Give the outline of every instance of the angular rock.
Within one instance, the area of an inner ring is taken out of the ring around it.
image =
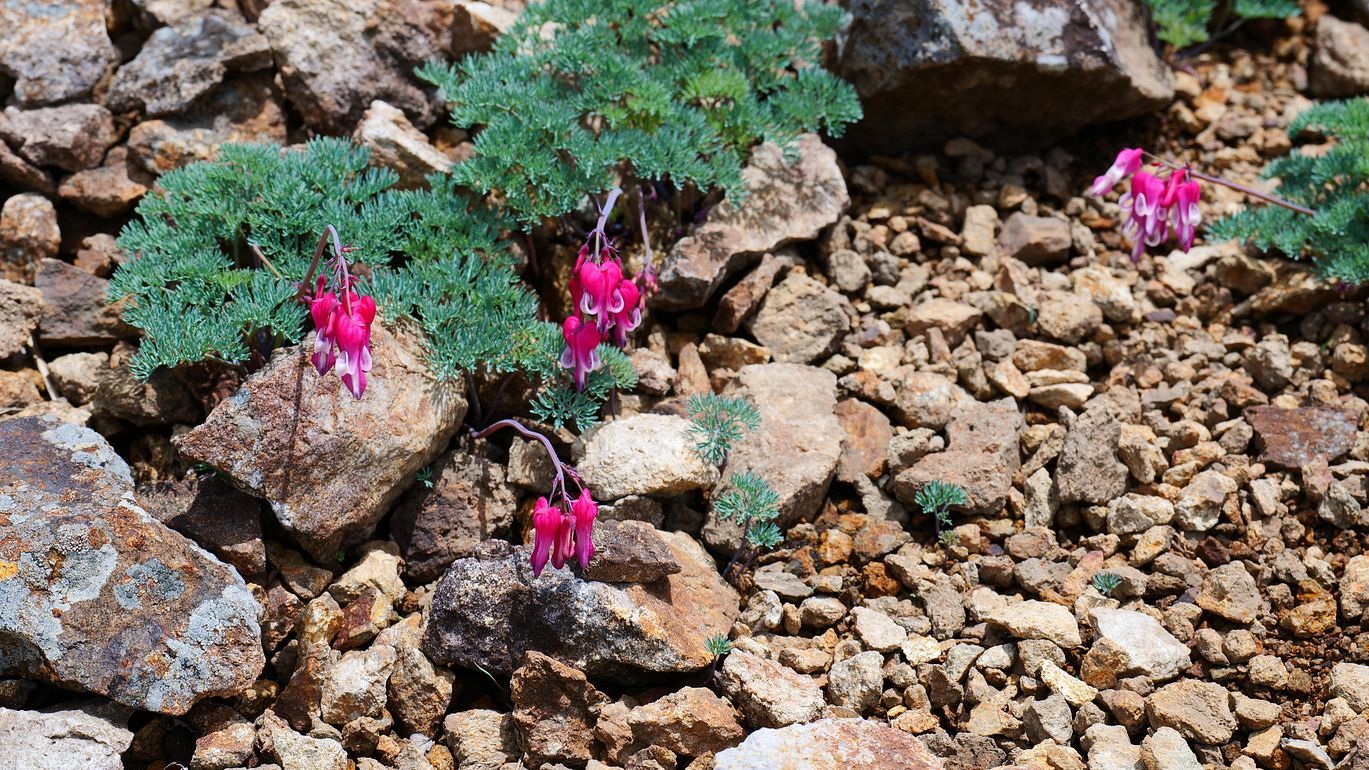
[[[339,742],[330,738],[316,738],[298,733],[272,712],[268,711],[259,722],[260,740],[264,753],[275,758],[283,768],[307,770],[347,770],[349,763],[346,751]]]
[[[1016,639],[1042,639],[1051,641],[1063,648],[1069,649],[1080,646],[1082,642],[1077,621],[1068,608],[1058,604],[1033,600],[1013,603],[991,611],[983,618],[990,624],[1004,629]]]
[[[265,37],[230,13],[210,11],[154,31],[133,60],[120,67],[111,85],[105,103],[111,109],[122,112],[141,111],[150,118],[182,113],[197,99],[217,87],[230,71],[253,71],[271,67],[271,50]]]
[[[145,380],[141,380],[133,373],[130,362],[136,350],[129,343],[119,343],[109,354],[104,368],[98,370],[96,390],[91,398],[92,409],[98,415],[120,419],[142,426],[198,422],[201,414],[199,405],[187,387],[169,370],[158,370]]]
[[[1091,725],[1085,732],[1080,744],[1087,750],[1088,763],[1087,767],[1091,770],[1141,770],[1141,747],[1131,743],[1126,727],[1119,725],[1108,725],[1099,723]]]
[[[394,646],[397,655],[396,662],[388,683],[388,710],[392,713],[401,734],[420,733],[427,736],[436,735],[444,715],[449,709],[454,690],[455,676],[451,671],[433,665],[420,650],[422,632],[420,615],[415,613],[399,623],[382,631],[374,643]]]
[[[1332,698],[1344,698],[1352,710],[1360,712],[1369,707],[1369,666],[1352,663],[1337,663],[1331,670],[1328,686],[1328,696]]]
[[[776,728],[811,722],[819,718],[825,703],[822,689],[816,680],[798,673],[786,666],[737,649],[729,654],[723,664],[719,680],[720,687],[742,714],[748,726],[755,728]]]
[[[411,74],[419,63],[444,56],[451,43],[443,41],[452,18],[422,4],[395,0],[274,0],[258,18],[258,29],[268,38],[288,98],[311,127],[329,134],[349,134],[372,101],[383,99],[404,112],[422,128],[431,124],[440,110]]]
[[[320,715],[325,722],[340,727],[356,719],[379,716],[386,703],[387,684],[397,657],[395,649],[387,645],[374,645],[366,650],[352,650],[345,653],[328,667],[323,676],[320,694]]]
[[[896,473],[889,490],[904,504],[914,504],[916,493],[925,485],[936,480],[957,484],[964,488],[970,500],[964,510],[979,515],[991,515],[1003,509],[1006,504],[1014,475],[1020,468],[1019,436],[1023,428],[1023,421],[1013,398],[1006,398],[991,402],[970,401],[958,409],[947,430],[950,445],[947,451],[924,456],[909,468]]]
[[[890,420],[879,410],[869,404],[854,398],[838,401],[835,413],[845,435],[837,470],[837,479],[849,483],[855,483],[857,478],[877,479],[884,473],[888,454],[888,448],[893,436]]]
[[[426,136],[411,123],[402,111],[381,100],[374,100],[370,105],[352,135],[353,141],[370,149],[372,166],[393,169],[399,176],[398,187],[406,189],[420,188],[426,185],[426,177],[431,174],[449,172],[453,161],[432,145]]]
[[[883,668],[884,659],[882,654],[876,651],[866,651],[834,663],[828,673],[827,695],[830,702],[837,706],[861,713],[873,707],[878,701],[883,688],[884,675]]]
[[[915,736],[874,720],[854,719],[823,719],[809,724],[793,725],[779,729],[762,729],[752,733],[739,746],[718,753],[714,759],[714,770],[864,770],[887,770],[892,767],[907,770],[942,770],[944,764]]]
[[[114,709],[87,706],[83,708],[40,711],[11,710],[0,706],[0,743],[7,755],[6,763],[15,760],[8,766],[30,770],[123,770],[122,753],[128,750],[134,735],[126,727],[127,715],[120,719],[110,712]]]
[[[73,100],[88,95],[118,63],[118,53],[108,35],[106,18],[107,4],[101,0],[57,0],[43,4],[41,12],[34,12],[34,7],[23,3],[0,3],[0,28],[6,31],[0,38],[0,71],[14,80],[13,97],[18,105],[27,107]]]
[[[1172,78],[1147,41],[1146,24],[1138,7],[1118,0],[1091,0],[1081,3],[1053,0],[1036,6],[999,0],[978,6],[972,14],[955,0],[866,0],[851,6],[853,18],[837,58],[836,72],[856,85],[865,109],[864,119],[851,129],[851,142],[867,151],[895,154],[962,135],[1014,143],[1036,140],[1053,141],[1084,126],[1143,114],[1167,105],[1173,94]]]
[[[763,477],[780,497],[778,524],[783,527],[814,515],[825,497],[836,470],[844,436],[835,414],[836,398],[836,377],[826,370],[794,364],[775,363],[743,367],[727,394],[748,399],[761,414],[761,425],[736,444],[728,457],[727,474],[716,488],[726,489],[728,479],[740,471],[753,471]],[[703,534],[710,547],[731,550],[739,544],[740,528],[711,516]]]
[[[1332,461],[1348,452],[1353,445],[1356,432],[1356,421],[1342,411],[1322,406],[1312,406],[1288,409],[1271,406],[1254,406],[1245,410],[1245,417],[1253,429],[1258,443],[1262,450],[1258,461],[1293,470],[1300,470],[1316,460]]]
[[[7,142],[18,154],[37,166],[51,166],[72,172],[97,167],[118,136],[110,111],[102,106],[90,104],[73,104],[20,111],[13,107],[6,108],[0,122],[0,138]]]
[[[1219,684],[1193,679],[1185,679],[1160,688],[1147,700],[1147,714],[1152,727],[1171,727],[1187,739],[1210,745],[1222,745],[1231,739],[1237,727],[1237,721],[1229,706],[1229,693]]]
[[[80,209],[102,217],[112,218],[129,212],[146,193],[148,188],[141,183],[130,178],[126,147],[116,147],[106,156],[105,165],[73,174],[62,181],[57,193],[61,198]],[[108,272],[100,275],[106,277]]]
[[[1327,14],[1318,19],[1316,26],[1315,45],[1308,74],[1308,83],[1311,93],[1319,97],[1330,98],[1350,97],[1369,93],[1369,30],[1357,23],[1344,21]]]
[[[107,281],[60,260],[44,258],[38,261],[34,284],[42,293],[47,309],[40,324],[39,341],[45,346],[93,346],[106,345],[134,335],[134,330],[121,320],[119,306],[107,303]]]
[[[490,49],[499,36],[512,27],[519,15],[510,8],[494,5],[478,0],[456,0],[452,30],[452,41],[451,54],[453,58],[459,58],[466,54],[486,51]]]
[[[609,702],[608,698],[593,687],[581,672],[539,652],[529,651],[525,656],[521,665],[513,674],[510,686],[510,697],[514,706],[513,723],[520,735],[533,764],[566,763],[582,763],[594,758],[598,752],[593,730],[599,707]]]
[[[946,343],[953,347],[957,346],[979,322],[983,315],[981,311],[972,305],[943,298],[933,298],[914,305],[910,310],[904,328],[909,335],[922,335],[932,328],[939,329],[945,337]]]
[[[657,529],[647,522],[629,520],[621,521],[598,519],[595,524],[593,536],[595,554],[584,574],[584,579],[612,583],[650,583],[668,575],[680,572],[681,567]]]
[[[694,449],[697,439],[690,430],[691,422],[679,416],[643,413],[610,421],[600,426],[587,440],[584,455],[577,464],[577,469],[597,500],[610,501],[633,495],[671,496],[712,486],[718,479],[718,469],[705,463]]]
[[[6,358],[20,351],[29,344],[29,336],[37,328],[46,308],[42,293],[36,288],[6,280],[0,278],[0,358]]]
[[[894,413],[900,425],[913,429],[924,428],[939,430],[947,425],[958,401],[964,400],[964,394],[951,379],[940,374],[922,371],[907,371],[897,385],[895,392]]]
[[[794,271],[766,294],[756,313],[745,325],[757,341],[768,348],[776,362],[805,364],[812,363],[829,355],[850,326],[848,314],[854,313],[845,297],[804,274]]]
[[[51,173],[39,168],[17,154],[4,141],[0,141],[0,179],[17,189],[51,195],[56,192],[56,186]]]
[[[32,283],[36,266],[42,259],[57,256],[61,238],[55,207],[42,195],[23,193],[6,199],[0,211],[0,273],[6,279],[23,283]]]
[[[1082,502],[1105,504],[1124,493],[1129,473],[1127,466],[1119,459],[1118,452],[1121,436],[1121,424],[1113,412],[1104,405],[1100,404],[1086,409],[1069,428],[1057,464],[1055,481],[1060,503]]]
[[[517,501],[515,490],[506,482],[504,466],[460,450],[454,450],[443,455],[428,468],[431,485],[415,483],[396,506],[390,521],[391,536],[398,545],[405,561],[405,574],[415,583],[427,583],[437,579],[454,560],[473,554],[479,543],[489,538],[506,536],[513,530]]]
[[[422,650],[436,663],[510,673],[528,650],[549,654],[594,678],[631,683],[653,674],[694,672],[710,665],[714,659],[704,643],[711,634],[726,633],[739,614],[737,593],[719,577],[714,560],[696,543],[683,533],[661,533],[682,570],[652,584],[611,584],[584,581],[563,570],[549,569],[534,579],[527,548],[498,548],[493,542],[489,552],[454,562],[436,589]]]
[[[0,475],[0,516],[8,536],[0,545],[0,605],[13,610],[0,616],[0,673],[10,672],[94,692],[140,709],[176,715],[185,713],[200,697],[235,694],[255,681],[264,664],[255,600],[238,574],[189,541],[153,520],[136,502],[130,470],[98,433],[50,418],[23,418],[0,422],[0,446],[8,460]]]
[[[177,116],[147,120],[130,129],[127,145],[131,165],[148,174],[156,176],[196,161],[213,159],[222,143],[264,142],[284,145],[287,141],[283,100],[271,78],[265,74],[231,75],[225,83],[200,99],[191,109]]]
[[[1238,483],[1219,471],[1209,470],[1197,474],[1184,488],[1175,506],[1175,523],[1178,528],[1188,531],[1206,531],[1216,525],[1229,498],[1238,491]]]
[[[146,487],[138,490],[145,509],[158,521],[188,537],[249,577],[260,575],[266,571],[266,554],[260,522],[261,510],[260,500],[245,494],[217,476],[201,476],[190,474],[185,480]]]
[[[999,241],[1004,254],[1030,265],[1054,264],[1068,258],[1072,242],[1069,222],[1055,217],[1033,216],[1018,212],[1010,216],[1004,225]]]
[[[477,709],[449,714],[444,721],[444,730],[453,759],[461,770],[500,770],[508,762],[520,754],[513,726],[512,715],[484,709]]]
[[[1198,606],[1207,611],[1237,623],[1248,624],[1255,620],[1262,607],[1262,599],[1257,583],[1241,562],[1230,562],[1214,569],[1204,575],[1195,601]]]
[[[654,298],[655,305],[665,310],[683,310],[701,307],[727,277],[754,258],[789,242],[815,239],[822,230],[837,220],[850,202],[845,183],[834,152],[814,134],[801,135],[796,143],[797,161],[786,164],[782,148],[770,142],[757,147],[742,175],[749,194],[739,205],[726,201],[711,210],[706,221],[688,236],[677,242],[665,258],[660,274],[661,293]]]
[[[720,751],[741,742],[744,732],[731,705],[708,689],[697,687],[686,687],[644,705],[628,710],[621,704],[615,703],[601,710],[595,734],[604,742],[607,756],[612,762],[631,764],[629,757],[646,748],[663,748],[675,755],[695,757]]]
[[[466,402],[460,391],[437,384],[427,369],[416,334],[405,328],[392,331],[377,323],[372,329],[373,366],[364,398],[355,399],[335,376],[318,376],[307,357],[313,341],[278,351],[266,367],[250,376],[233,396],[220,403],[202,424],[180,439],[179,450],[185,458],[207,463],[229,476],[241,488],[268,501],[279,522],[320,562],[334,557],[339,548],[365,540],[392,503],[413,480],[415,472],[438,455],[465,416]]]
[[[1161,727],[1142,741],[1141,760],[1147,770],[1202,770],[1203,767],[1182,735],[1171,727]]]
[[[1190,665],[1190,652],[1188,646],[1179,641],[1153,618],[1146,614],[1134,611],[1099,607],[1089,611],[1096,633],[1096,641],[1083,663],[1084,679],[1098,687],[1097,681],[1088,674],[1091,668],[1103,669],[1110,679],[1133,676],[1145,676],[1157,682],[1174,678]],[[1105,681],[1104,686],[1111,687],[1112,681]]]

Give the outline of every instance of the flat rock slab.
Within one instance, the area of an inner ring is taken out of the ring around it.
[[[520,664],[527,650],[547,654],[595,678],[627,683],[639,682],[653,675],[691,673],[707,667],[714,661],[705,644],[709,636],[727,631],[738,616],[738,595],[719,575],[713,559],[686,534],[664,532],[659,534],[682,570],[651,583],[613,584],[582,580],[570,571],[547,568],[539,578],[533,576],[527,547],[512,548],[498,541],[490,541],[481,555],[455,561],[436,588],[422,650],[436,663],[508,674]]]
[[[884,770],[897,767],[903,770],[941,770],[944,764],[913,735],[875,721],[860,719],[823,719],[809,724],[793,725],[779,729],[761,729],[751,734],[739,746],[719,752],[715,757],[714,770]]]
[[[153,519],[137,504],[130,470],[98,433],[48,417],[0,421],[0,454],[7,459],[0,471],[0,632],[0,674],[16,674],[97,693],[138,709],[182,715],[201,697],[233,695],[255,681],[264,664],[258,620],[259,607],[239,575],[192,542]]]
[[[1329,461],[1349,451],[1354,443],[1356,428],[1353,418],[1343,412],[1329,407],[1313,406],[1290,409],[1268,406],[1255,406],[1247,409],[1244,413],[1263,449],[1258,461],[1298,471],[1317,459]]]
[[[250,376],[236,394],[220,403],[203,423],[184,437],[178,446],[183,457],[206,463],[227,474],[241,488],[268,501],[277,519],[316,560],[331,560],[340,548],[364,541],[395,500],[413,481],[416,472],[439,455],[465,415],[466,402],[459,389],[442,386],[431,377],[423,361],[418,335],[403,331],[393,334],[378,323],[372,327],[373,366],[363,398],[353,398],[335,373],[319,376],[308,359],[313,341],[279,351],[266,368]]]
[[[111,714],[123,707],[87,708],[43,711],[12,710],[0,706],[0,744],[7,758],[21,759],[23,763],[3,766],[31,770],[122,770],[124,766],[120,756],[131,744],[134,734],[125,727],[126,715]]]
[[[668,311],[701,308],[726,278],[749,261],[788,242],[813,239],[842,215],[850,200],[835,152],[814,135],[805,133],[796,142],[797,157],[791,164],[779,146],[768,142],[757,147],[742,174],[749,195],[738,204],[724,200],[692,234],[676,243],[666,257],[660,274],[661,292],[652,303]]]

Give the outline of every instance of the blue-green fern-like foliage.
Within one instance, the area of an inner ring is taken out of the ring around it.
[[[109,299],[125,301],[125,319],[145,335],[131,367],[142,378],[157,369],[208,360],[245,364],[254,350],[265,354],[276,345],[299,342],[305,332],[306,308],[295,299],[325,225],[332,224],[352,250],[349,255],[386,318],[413,317],[425,332],[431,367],[441,377],[452,377],[461,369],[505,372],[523,368],[547,372],[554,364],[548,341],[556,329],[536,319],[537,299],[517,280],[508,251],[499,242],[500,222],[487,209],[473,206],[449,177],[433,176],[429,190],[392,190],[398,175],[387,169],[370,169],[368,151],[345,140],[321,138],[295,151],[268,144],[224,144],[216,160],[196,163],[165,174],[120,235],[119,245],[132,258],[111,277]]]
[[[1213,36],[1213,25],[1218,36],[1234,30],[1246,21],[1254,19],[1275,19],[1288,18],[1301,12],[1297,0],[1232,0],[1228,3],[1221,0],[1145,0],[1158,38],[1176,49],[1182,49],[1206,42]]]
[[[1271,162],[1262,173],[1268,178],[1279,178],[1278,195],[1315,211],[1314,217],[1274,205],[1258,205],[1214,223],[1207,236],[1209,241],[1235,239],[1252,242],[1258,249],[1275,249],[1292,258],[1311,260],[1318,273],[1326,279],[1351,284],[1369,283],[1369,97],[1350,100],[1321,103],[1300,114],[1289,126],[1290,137],[1305,131],[1316,131],[1334,141],[1330,149],[1311,154],[1297,151]]]
[[[452,171],[459,183],[482,193],[496,193],[519,220],[531,225],[576,209],[587,195],[600,195],[624,177],[743,194],[741,168],[752,145],[766,139],[788,147],[800,133],[824,129],[835,136],[862,113],[853,87],[821,68],[821,45],[840,28],[844,11],[834,4],[809,0],[547,0],[532,4],[489,53],[470,56],[456,65],[434,62],[420,68],[418,76],[438,86],[458,127],[477,130],[474,155]]]

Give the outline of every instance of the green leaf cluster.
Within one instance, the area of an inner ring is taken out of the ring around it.
[[[713,465],[722,465],[732,447],[739,442],[746,431],[758,429],[760,422],[760,415],[753,404],[744,398],[724,397],[711,393],[691,396],[685,406],[691,417],[690,431],[696,438],[695,448],[702,459]]]
[[[145,334],[132,366],[137,376],[148,377],[155,369],[206,360],[237,364],[247,363],[252,351],[300,341],[305,331],[306,308],[295,299],[325,225],[333,224],[369,285],[385,318],[414,317],[427,333],[431,363],[441,377],[481,364],[490,372],[524,368],[545,357],[534,297],[518,282],[509,256],[499,241],[500,223],[488,209],[473,206],[448,177],[434,176],[428,190],[396,190],[394,171],[369,167],[369,151],[340,139],[320,138],[295,151],[268,144],[224,144],[216,160],[195,163],[165,174],[120,235],[119,245],[131,258],[111,276],[109,299],[126,301],[125,319]]]
[[[1312,130],[1333,141],[1330,148],[1313,153],[1296,151],[1267,165],[1263,176],[1280,180],[1278,195],[1315,211],[1314,217],[1274,205],[1259,205],[1218,221],[1208,230],[1208,241],[1234,239],[1251,242],[1259,249],[1276,249],[1291,258],[1310,259],[1321,277],[1354,285],[1369,282],[1369,97],[1350,100],[1321,103],[1300,114],[1289,127],[1290,136]]]
[[[942,542],[948,544],[953,541],[954,532],[952,531],[954,523],[950,517],[950,509],[954,506],[964,506],[970,501],[964,488],[956,484],[934,479],[916,491],[913,501],[923,513],[934,517],[938,536]]]
[[[584,391],[577,391],[565,376],[559,384],[550,384],[542,389],[530,405],[534,416],[558,430],[565,425],[573,423],[578,431],[583,431],[598,420],[600,407],[613,391],[626,392],[636,387],[638,376],[628,356],[621,350],[605,342],[595,349],[602,363],[600,367],[588,373]],[[562,339],[558,328],[553,324],[547,324],[558,345]]]
[[[1247,20],[1288,18],[1301,12],[1297,0],[1234,0],[1227,2],[1220,0],[1145,0],[1159,39],[1179,50],[1208,41],[1212,36],[1210,32],[1211,25],[1216,24],[1218,36],[1234,29]]]
[[[1097,572],[1093,577],[1091,582],[1093,587],[1103,596],[1107,596],[1122,583],[1122,578],[1118,575],[1108,572]]]
[[[720,521],[734,521],[743,527],[746,541],[759,549],[773,548],[781,542],[782,535],[775,521],[779,513],[779,496],[762,476],[752,471],[741,471],[730,477],[728,488],[714,501],[714,513]]]
[[[817,0],[549,0],[532,4],[489,53],[473,55],[454,65],[433,62],[419,69],[419,76],[439,87],[459,128],[476,129],[474,155],[452,171],[459,184],[498,197],[515,217],[531,226],[576,209],[587,195],[603,194],[622,178],[670,182],[677,186],[744,194],[740,170],[753,144],[769,139],[788,147],[799,133],[824,129],[834,135],[862,115],[853,87],[821,68],[821,44],[839,30],[844,12],[840,7]]]

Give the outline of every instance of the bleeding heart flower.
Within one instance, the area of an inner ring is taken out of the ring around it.
[[[1142,148],[1121,149],[1110,168],[1102,175],[1096,178],[1090,189],[1090,194],[1101,197],[1109,192],[1124,178],[1137,172],[1142,165],[1144,152]]]
[[[1163,181],[1146,172],[1137,172],[1132,179],[1131,191],[1119,198],[1119,204],[1129,217],[1122,232],[1134,241],[1132,260],[1137,263],[1147,244],[1156,245],[1164,240],[1167,229],[1167,212],[1162,203],[1167,188]]]
[[[343,383],[356,398],[360,399],[366,388],[366,373],[372,369],[372,357],[370,348],[371,326],[377,311],[373,297],[360,295],[350,291],[335,318],[338,354],[338,369]]]
[[[534,576],[539,576],[549,559],[552,547],[558,537],[562,520],[565,518],[559,510],[550,504],[546,497],[539,497],[535,504],[533,517],[534,535],[534,545],[531,560]]]
[[[563,322],[563,336],[566,346],[560,360],[561,366],[572,370],[574,380],[577,390],[584,390],[588,373],[598,368],[601,363],[596,349],[602,340],[600,333],[595,324],[582,322],[578,316],[571,316]]]
[[[577,274],[582,295],[577,306],[586,315],[597,315],[614,312],[621,307],[622,297],[617,295],[618,286],[622,279],[622,266],[615,258],[600,264],[588,261],[581,265]]]
[[[594,522],[597,516],[598,506],[591,497],[590,493],[586,488],[571,506],[571,513],[574,521],[575,541],[574,555],[578,560],[582,569],[587,569],[595,551],[592,539],[592,531]]]
[[[1177,185],[1171,212],[1171,220],[1180,243],[1180,247],[1186,251],[1192,247],[1196,232],[1196,228],[1201,218],[1198,204],[1201,194],[1201,189],[1196,181],[1186,181]]]
[[[622,306],[617,312],[611,313],[609,317],[616,336],[616,345],[621,348],[627,345],[629,333],[640,325],[642,316],[640,291],[635,282],[625,279],[619,283],[618,292],[622,301]]]
[[[335,361],[334,347],[335,341],[335,322],[339,303],[335,294],[331,292],[322,292],[322,279],[320,279],[319,290],[310,304],[310,314],[316,329],[316,333],[312,361],[318,373],[322,376],[332,369]]]

